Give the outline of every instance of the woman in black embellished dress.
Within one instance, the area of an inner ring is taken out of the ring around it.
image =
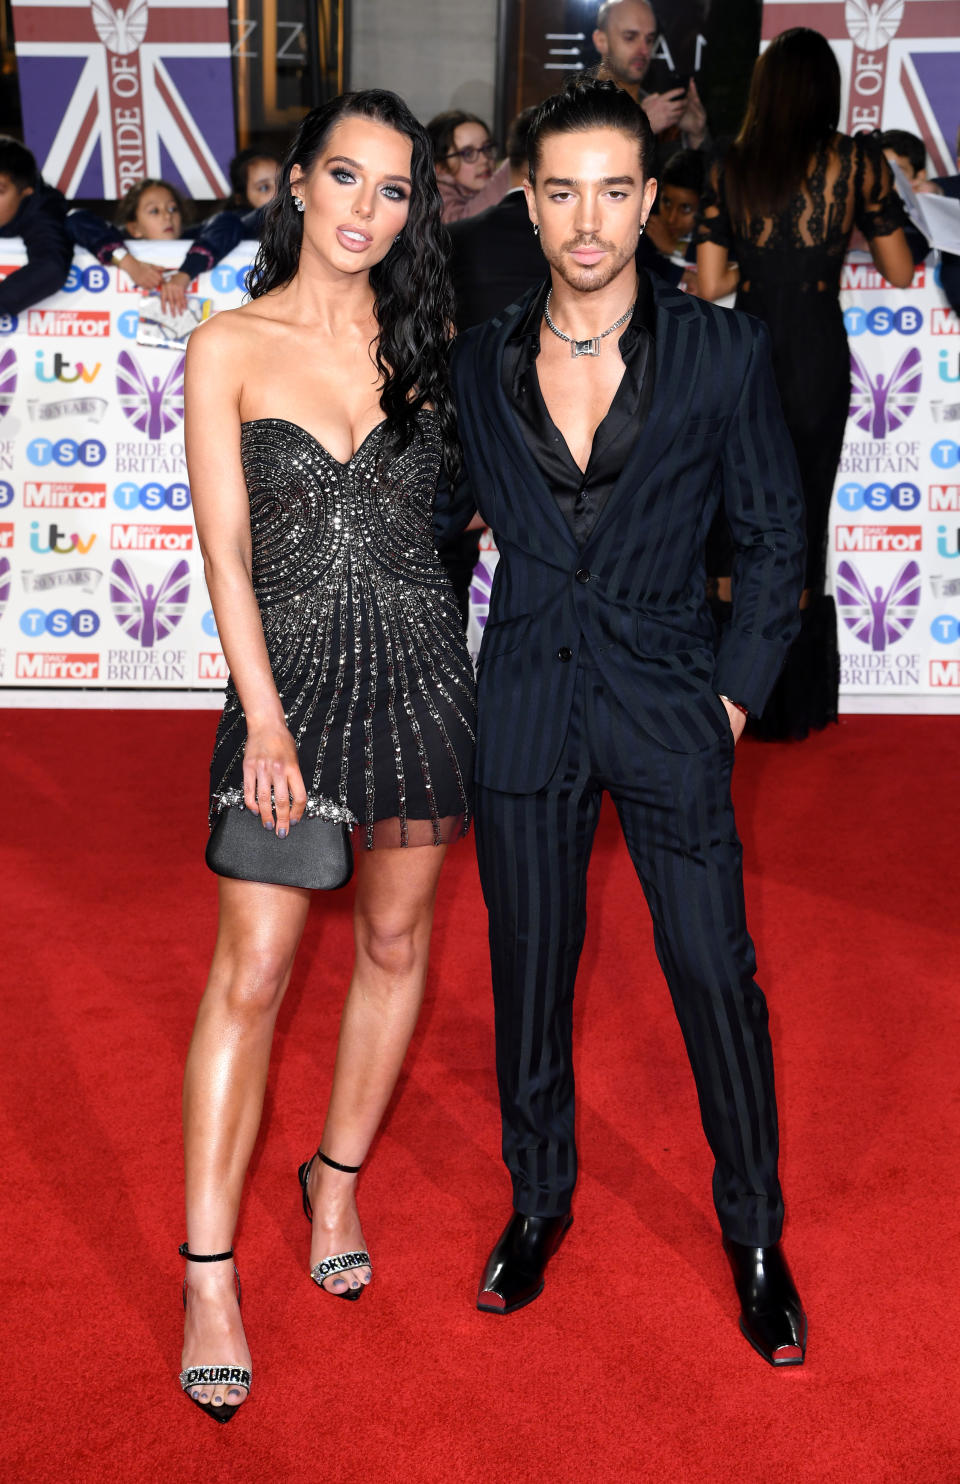
[[[249,304],[217,316],[191,336],[187,359],[186,431],[189,472],[207,581],[231,677],[211,769],[211,822],[222,808],[250,809],[282,839],[307,811],[356,825],[355,963],[343,1013],[332,1091],[319,1149],[300,1171],[304,1210],[312,1218],[311,1277],[332,1295],[357,1299],[372,1276],[354,1199],[356,1177],[393,1090],[423,996],[434,896],[445,848],[469,828],[475,718],[473,678],[454,595],[436,554],[432,529],[433,498],[441,465],[455,475],[459,453],[445,367],[451,304],[441,243],[440,205],[426,133],[394,93],[349,94],[313,111],[302,124],[282,170],[254,273]],[[250,1393],[250,1360],[234,1289],[231,1247],[243,1181],[259,1125],[274,1025],[307,915],[311,893],[303,889],[220,878],[220,932],[187,1063],[184,1090],[187,1227],[186,1325],[181,1386],[194,1401],[223,1422]]]
[[[882,274],[898,288],[911,283],[914,262],[903,230],[906,220],[886,159],[872,140],[837,133],[840,104],[840,71],[830,44],[816,31],[796,27],[775,38],[755,64],[745,121],[724,161],[713,165],[701,204],[697,254],[699,293],[713,300],[737,290],[735,307],[764,320],[770,332],[775,375],[798,461],[806,504],[807,567],[800,632],[762,718],[750,718],[747,729],[767,739],[801,737],[837,718],[838,664],[835,605],[824,593],[828,515],[850,405],[850,359],[839,296],[841,268],[853,227],[860,229]],[[720,609],[729,604],[731,546],[723,524],[711,533],[712,577],[718,579]]]

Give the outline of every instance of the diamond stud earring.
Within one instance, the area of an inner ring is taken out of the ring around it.
[[[293,193],[292,197],[295,207],[298,212],[303,213],[305,208],[302,198]]]

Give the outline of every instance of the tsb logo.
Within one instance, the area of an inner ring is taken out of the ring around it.
[[[40,637],[45,633],[55,637],[68,638],[71,633],[82,639],[91,638],[100,627],[100,617],[95,611],[86,609],[73,613],[65,609],[57,609],[47,612],[37,608],[25,610],[19,621],[21,631],[30,637]]]
[[[931,622],[931,634],[935,641],[942,644],[951,644],[957,642],[960,637],[960,622],[954,615],[940,615]]]
[[[79,463],[89,466],[101,465],[106,456],[106,449],[103,443],[95,439],[87,439],[79,443],[66,437],[55,442],[43,437],[30,440],[26,449],[28,460],[36,466],[44,466],[54,464],[64,467]]]
[[[131,482],[125,482],[114,488],[113,497],[115,504],[124,510],[133,510],[139,506],[149,510],[160,510],[166,507],[172,510],[182,511],[190,508],[191,502],[189,486],[185,483],[176,483],[166,486],[156,482],[152,482],[139,486]]]
[[[890,508],[906,511],[914,510],[922,502],[919,487],[909,483],[904,483],[891,487],[881,483],[875,483],[865,487],[855,483],[848,483],[841,486],[836,493],[837,504],[844,510],[853,511],[863,508],[880,511]]]
[[[856,336],[867,333],[879,336],[885,336],[895,331],[903,335],[917,334],[923,325],[923,314],[919,308],[907,305],[894,310],[884,304],[867,311],[858,306],[852,306],[844,311],[844,322],[849,335]]]
[[[211,270],[210,275],[211,285],[217,293],[230,293],[236,290],[246,293],[248,275],[252,272],[253,264],[247,264],[237,270],[225,264],[219,264]]]
[[[92,293],[101,293],[109,286],[109,274],[105,267],[98,263],[82,269],[73,264],[63,287],[63,291],[69,293],[84,289]]]

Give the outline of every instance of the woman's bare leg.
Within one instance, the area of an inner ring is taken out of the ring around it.
[[[354,970],[343,1013],[331,1096],[321,1142],[322,1151],[341,1164],[361,1166],[392,1095],[421,1006],[427,970],[435,893],[446,847],[387,848],[360,854],[354,920],[356,955]],[[314,1212],[310,1267],[335,1254],[363,1250],[363,1239],[355,1201],[356,1176],[337,1172],[315,1159],[310,1171],[309,1193]],[[334,1294],[370,1281],[369,1267],[326,1278],[324,1285]]]
[[[187,1230],[189,1251],[202,1255],[231,1249],[245,1174],[259,1128],[276,1016],[284,995],[309,908],[309,891],[221,879],[218,935],[208,983],[200,1005],[186,1065],[183,1093]],[[232,1263],[188,1264],[183,1366],[234,1365],[251,1368],[235,1293]],[[246,1399],[246,1392],[239,1388],[197,1387],[191,1393],[197,1400],[234,1405]]]

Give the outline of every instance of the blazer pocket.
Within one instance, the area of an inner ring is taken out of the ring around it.
[[[526,634],[529,627],[531,615],[526,614],[486,624],[478,658],[478,668],[491,660],[511,652],[519,647]]]

